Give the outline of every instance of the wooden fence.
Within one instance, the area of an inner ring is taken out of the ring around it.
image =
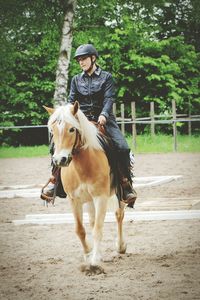
[[[137,141],[136,143],[137,132],[136,125],[139,124],[149,124],[150,126],[151,136],[155,136],[155,128],[156,124],[172,124],[173,134],[173,147],[174,151],[177,151],[177,123],[180,122],[182,123],[187,122],[188,124],[188,134],[191,135],[192,133],[192,122],[196,121],[200,121],[200,115],[191,115],[190,112],[187,114],[177,114],[176,109],[176,105],[175,101],[172,101],[172,114],[170,115],[156,115],[155,112],[154,106],[154,102],[150,102],[150,106],[149,117],[145,117],[139,118],[136,117],[136,107],[135,102],[131,102],[131,118],[125,118],[124,102],[120,106],[120,117],[117,113],[116,104],[114,104],[113,108],[113,112],[116,117],[118,125],[119,124],[120,124],[122,133],[125,134],[125,124],[132,124],[133,145],[136,150],[137,147]]]
[[[136,124],[149,124],[150,126],[151,135],[154,136],[155,134],[155,128],[156,124],[171,124],[173,131],[173,145],[174,151],[177,151],[177,123],[180,122],[182,123],[187,122],[188,124],[188,134],[191,135],[192,131],[192,122],[196,121],[200,122],[200,115],[191,115],[190,112],[187,114],[176,114],[176,105],[175,101],[172,101],[172,115],[155,115],[154,102],[150,102],[150,107],[149,116],[145,117],[137,118],[136,115],[136,107],[135,102],[131,102],[131,118],[125,118],[125,104],[120,104],[120,115],[117,114],[116,104],[114,104],[113,109],[114,114],[116,117],[117,122],[121,127],[122,133],[125,134],[125,124],[132,124],[133,145],[136,150],[137,147],[137,131]],[[46,128],[48,125],[28,125],[26,126],[0,126],[0,130],[17,129],[17,128],[21,129],[32,128]]]

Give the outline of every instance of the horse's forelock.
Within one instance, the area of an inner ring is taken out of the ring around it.
[[[79,130],[80,130],[79,122],[78,121],[73,115],[71,111],[71,104],[69,104],[67,105],[58,107],[55,111],[50,117],[48,123],[48,127],[50,128],[53,123],[56,122],[63,122],[70,123],[71,125]]]

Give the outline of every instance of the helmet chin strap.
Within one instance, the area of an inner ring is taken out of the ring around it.
[[[90,56],[91,62],[90,66],[85,72],[87,73],[91,71],[94,65],[96,60],[93,61],[92,58],[92,56]]]

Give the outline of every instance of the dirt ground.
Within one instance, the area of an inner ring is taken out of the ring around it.
[[[74,232],[74,225],[67,224],[51,225],[14,225],[11,220],[24,218],[26,214],[51,213],[64,213],[70,211],[67,200],[57,198],[55,207],[44,207],[39,199],[33,198],[27,199],[17,198],[13,199],[0,199],[0,299],[5,300],[53,299],[64,300],[132,300],[136,299],[149,300],[167,299],[172,300],[200,300],[200,220],[140,221],[124,222],[124,228],[127,244],[127,253],[119,256],[115,251],[116,224],[106,223],[104,227],[103,250],[103,257],[107,261],[103,262],[104,274],[88,276],[80,270],[83,259],[80,243]],[[200,154],[145,154],[136,156],[135,176],[184,175],[181,179],[160,186],[138,189],[138,198],[135,208],[137,210],[157,210],[200,209]],[[0,179],[0,186],[5,186],[27,184],[38,184],[45,183],[50,173],[49,157],[20,159],[0,159],[1,172]],[[87,231],[91,240],[90,227],[86,226]]]

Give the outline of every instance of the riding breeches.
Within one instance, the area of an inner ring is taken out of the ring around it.
[[[121,175],[123,177],[128,178],[131,182],[130,165],[130,149],[115,119],[114,115],[111,114],[109,117],[105,126],[106,132],[113,142],[116,155],[116,157]]]
[[[129,147],[115,119],[114,115],[111,114],[107,120],[107,122],[105,126],[106,132],[111,139],[114,145],[114,147],[117,151],[121,152],[129,152]]]

